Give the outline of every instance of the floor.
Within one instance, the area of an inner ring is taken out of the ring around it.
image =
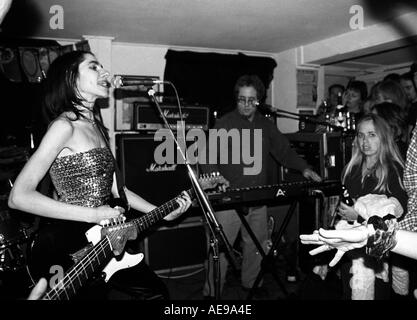
[[[330,276],[327,281],[323,281],[317,276],[307,270],[303,271],[298,267],[298,276],[296,282],[288,282],[286,278],[287,263],[285,259],[281,254],[275,257],[275,268],[270,272],[264,273],[263,282],[261,289],[256,291],[252,300],[320,300],[339,299],[340,291],[339,283],[337,278]],[[203,289],[205,278],[205,269],[201,266],[175,272],[158,274],[169,289],[171,300],[204,300]],[[248,292],[243,290],[241,286],[239,277],[229,268],[228,270],[226,283],[223,291],[220,300],[248,300]],[[282,285],[287,292],[287,295],[283,292]],[[278,277],[280,284],[275,280],[275,276]],[[316,291],[319,287],[319,292]]]
[[[205,269],[201,267],[192,270],[188,270],[187,274],[182,271],[170,276],[160,275],[167,286],[172,300],[203,300],[203,289],[205,278]],[[231,269],[228,270],[226,283],[221,296],[219,300],[246,300],[249,292],[242,290],[238,276],[234,275]],[[255,294],[254,299],[271,300],[282,299],[286,298],[283,291],[270,273],[265,274],[261,292],[261,296]],[[290,283],[285,280],[285,275],[282,271],[278,269],[276,273],[282,284],[289,293],[291,297],[295,297],[300,283],[301,281]]]

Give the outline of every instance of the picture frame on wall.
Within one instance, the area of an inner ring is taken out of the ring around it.
[[[317,102],[317,94],[318,70],[310,69],[303,69],[299,68],[301,69],[297,69],[297,109],[315,109]]]

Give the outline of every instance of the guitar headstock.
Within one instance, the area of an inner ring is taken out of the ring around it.
[[[113,253],[117,256],[123,252],[125,245],[128,240],[133,240],[137,238],[137,229],[134,224],[129,222],[125,222],[126,218],[123,216],[119,218],[111,219],[102,221],[102,227],[101,231],[102,237],[108,236],[107,237],[111,244]]]
[[[201,174],[198,180],[203,190],[216,188],[216,187],[220,186],[224,186],[226,189],[229,185],[229,182],[218,172],[211,172],[213,173],[209,173]]]

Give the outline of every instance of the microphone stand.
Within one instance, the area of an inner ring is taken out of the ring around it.
[[[215,285],[215,299],[220,300],[220,272],[219,249],[219,242],[217,236],[219,236],[231,261],[233,268],[237,271],[237,264],[236,259],[234,256],[232,247],[227,239],[221,226],[214,215],[213,209],[198,181],[185,154],[179,144],[155,96],[155,91],[150,87],[147,92],[155,104],[164,122],[176,144],[178,150],[187,168],[190,179],[197,198],[207,221],[212,236],[211,245],[213,249],[213,262],[214,266],[213,270],[213,274]],[[211,222],[215,227],[211,226]]]
[[[326,121],[322,121],[314,119],[315,116],[311,115],[307,115],[290,112],[282,109],[275,108],[273,109],[269,109],[266,111],[278,117],[285,118],[296,120],[301,120],[306,122],[309,123],[317,124],[326,126],[335,130],[339,130],[343,131],[343,127],[337,126],[333,124]]]

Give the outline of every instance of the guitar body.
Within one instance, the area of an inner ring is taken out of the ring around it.
[[[121,254],[122,255],[117,257],[113,257],[108,264],[104,267],[103,271],[105,275],[103,279],[107,282],[115,272],[120,271],[118,270],[129,268],[135,266],[141,262],[144,257],[144,253],[130,254],[125,251]],[[89,241],[95,246],[101,239],[101,226],[95,225],[86,232],[86,236]]]
[[[29,269],[32,277],[35,281],[41,277],[47,278],[49,284],[55,284],[63,274],[60,272],[65,272],[86,255],[92,246],[97,244],[101,239],[101,226],[83,223],[64,221],[66,222],[48,225],[40,229],[39,232],[32,245],[31,252],[31,256],[29,260]],[[114,255],[109,256],[110,262],[97,269],[96,276],[101,275],[104,271],[104,279],[107,283],[112,275],[117,271],[135,266],[141,262],[144,256],[142,253],[134,254],[124,252],[116,258]],[[77,258],[73,257],[76,252]]]

